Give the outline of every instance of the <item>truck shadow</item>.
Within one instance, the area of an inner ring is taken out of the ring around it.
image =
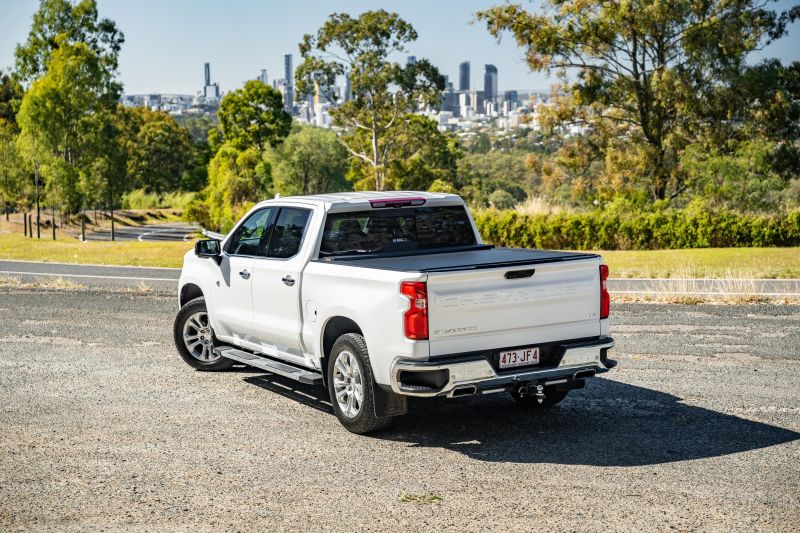
[[[519,405],[506,394],[453,400],[441,399],[412,400],[408,416],[397,418],[389,429],[371,437],[406,443],[414,447],[442,448],[456,451],[477,460],[495,462],[542,463],[602,466],[639,466],[713,457],[754,450],[799,440],[800,433],[764,423],[685,404],[675,395],[601,378],[588,380],[586,389],[573,392],[562,404],[549,410],[536,411]],[[292,399],[315,409],[332,414],[332,407],[323,387],[309,387],[273,375],[259,375],[245,378],[247,382]]]
[[[682,403],[680,398],[670,394],[600,378],[588,380],[585,390],[573,392],[562,404],[549,410],[534,411],[518,404],[502,393],[495,397],[473,398],[447,405],[439,400],[425,404],[415,402],[413,416],[398,420],[384,437],[422,447],[440,447],[457,451],[478,460],[497,462],[546,463],[603,466],[640,466],[720,456],[768,447],[797,440],[800,433],[774,426]]]

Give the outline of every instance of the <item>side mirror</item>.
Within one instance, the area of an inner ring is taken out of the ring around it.
[[[195,254],[200,257],[210,257],[215,258],[221,256],[221,244],[219,240],[214,239],[198,240],[195,245]]]

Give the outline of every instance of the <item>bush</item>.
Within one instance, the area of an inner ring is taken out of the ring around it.
[[[149,193],[142,189],[136,189],[122,195],[121,206],[124,209],[149,209],[166,208],[185,209],[195,197],[195,193],[191,192],[172,192],[161,195],[154,193]]]
[[[727,210],[712,211],[702,206],[691,206],[685,209],[656,209],[649,211],[600,210],[581,213],[561,213],[537,215],[525,215],[513,211],[483,210],[476,213],[475,221],[485,241],[499,246],[528,248],[630,250],[721,247],[800,246],[800,210],[772,215],[762,214],[744,214]]]

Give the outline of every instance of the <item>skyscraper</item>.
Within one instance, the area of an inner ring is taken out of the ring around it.
[[[260,81],[265,85],[269,85],[269,82],[266,69],[261,69],[260,74],[257,78]]]
[[[470,88],[470,61],[465,61],[460,64],[459,69],[459,91],[468,91]]]
[[[484,101],[496,103],[497,102],[498,72],[496,66],[490,64],[486,64],[484,74]]]
[[[408,56],[407,59],[407,66],[409,66],[414,64],[418,61],[417,60],[416,56]]]
[[[292,54],[285,54],[284,60],[286,87],[284,94],[284,103],[286,110],[291,113],[294,103],[294,89],[292,65]]]
[[[344,76],[345,80],[343,100],[346,102],[350,101],[351,97],[351,84],[350,73],[351,72],[347,71]]]
[[[207,99],[219,99],[220,95],[219,89],[219,85],[216,83],[211,84],[210,67],[210,63],[206,62],[208,63],[204,63],[204,79],[203,96]]]

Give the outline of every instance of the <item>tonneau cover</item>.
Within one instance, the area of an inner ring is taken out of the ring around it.
[[[409,272],[439,272],[477,269],[568,261],[599,257],[596,254],[547,250],[536,250],[479,246],[472,250],[435,253],[418,253],[411,255],[376,257],[362,257],[354,256],[329,258],[336,264],[342,264],[360,267]]]

